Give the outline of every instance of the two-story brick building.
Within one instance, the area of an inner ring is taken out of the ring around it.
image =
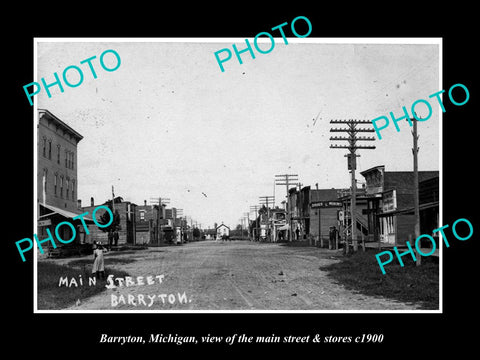
[[[76,236],[72,243],[79,241],[82,225],[80,220],[71,220],[80,213],[77,207],[77,190],[78,186],[77,165],[78,143],[84,138],[79,133],[49,111],[44,109],[38,109],[37,138],[37,196],[38,212],[37,235],[40,240],[49,237],[46,231],[47,227],[55,238],[55,226],[61,222],[68,221],[76,227]],[[61,226],[58,230],[60,237],[65,240],[71,239],[73,235],[71,227]],[[91,219],[86,219],[86,223],[92,223]]]
[[[365,178],[366,182],[367,210],[369,234],[370,240],[377,241],[393,245],[404,245],[406,241],[414,239],[414,226],[415,220],[413,212],[413,200],[414,196],[413,171],[385,171],[385,166],[382,165],[360,172]],[[438,187],[439,171],[418,171],[419,184],[431,185],[422,193],[422,201],[425,208],[429,200],[423,200],[424,197],[436,189],[436,195],[435,199],[431,201],[438,209]],[[428,206],[435,211],[435,206]],[[435,215],[427,217],[435,219]]]

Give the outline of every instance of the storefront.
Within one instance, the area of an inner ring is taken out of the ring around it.
[[[84,227],[80,218],[75,220],[73,219],[80,214],[45,204],[39,204],[39,213],[37,225],[37,236],[39,240],[45,239],[49,236],[46,229],[48,229],[57,247],[61,247],[65,245],[57,239],[57,234],[63,241],[69,241],[67,245],[77,245],[84,244],[86,233]],[[54,247],[50,242],[45,242],[42,245],[45,254]],[[89,216],[83,216],[82,218],[87,226],[94,224],[93,219]],[[58,227],[57,230],[57,225],[63,222],[66,222],[72,224],[75,230],[66,224]]]

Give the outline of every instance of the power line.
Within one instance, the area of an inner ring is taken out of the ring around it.
[[[358,136],[359,133],[375,132],[373,128],[367,128],[357,127],[357,125],[373,124],[370,120],[358,120],[356,119],[340,120],[335,119],[330,121],[331,124],[343,124],[347,127],[339,128],[331,128],[329,132],[342,132],[347,133],[347,137],[337,136],[331,136],[329,140],[336,141],[347,141],[348,145],[330,145],[330,148],[339,149],[348,149],[350,153],[344,156],[347,157],[348,170],[351,172],[351,199],[350,203],[351,217],[351,235],[354,251],[358,251],[358,244],[356,234],[356,216],[355,212],[356,202],[356,181],[355,177],[356,163],[356,158],[361,155],[356,155],[356,150],[361,149],[375,149],[375,146],[357,145],[357,141],[374,141],[375,137],[363,136]],[[346,250],[348,253],[348,238],[346,244]]]
[[[287,224],[288,222],[290,228],[287,232],[287,238],[289,242],[291,239],[291,230],[292,226],[291,222],[292,222],[290,209],[289,208],[291,205],[288,200],[289,199],[288,194],[289,196],[289,188],[292,183],[297,181],[298,183],[298,174],[279,174],[275,175],[275,181],[276,185],[286,185],[286,190],[287,204],[286,208]]]

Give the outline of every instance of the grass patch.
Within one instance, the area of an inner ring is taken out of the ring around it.
[[[60,310],[75,304],[78,300],[82,301],[105,290],[106,279],[97,279],[96,284],[89,285],[89,278],[93,277],[91,271],[91,265],[93,262],[89,260],[90,266],[85,266],[75,267],[64,265],[60,265],[50,262],[37,262],[38,310]],[[128,273],[105,267],[105,272],[106,276],[112,274],[116,277],[124,277],[129,275]],[[71,277],[75,279],[79,287],[72,286],[68,287],[64,285],[59,286],[59,281],[61,277],[67,277],[70,284]],[[83,280],[83,287],[79,282],[80,274]]]
[[[386,275],[382,274],[375,256],[376,251],[367,250],[340,257],[342,262],[320,267],[320,270],[328,271],[328,276],[349,289],[357,291],[367,295],[380,296],[405,302],[419,303],[422,309],[439,309],[439,269],[438,260],[433,257],[422,258],[422,265],[417,267],[411,258],[403,257],[405,266],[401,267],[395,259],[385,267]]]

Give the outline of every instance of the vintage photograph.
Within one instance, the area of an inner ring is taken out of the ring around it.
[[[442,255],[441,220],[442,139],[442,102],[449,101],[449,83],[442,88],[442,42],[440,38],[301,38],[289,35],[288,44],[274,33],[275,43],[265,36],[255,40],[242,38],[35,38],[35,78],[26,91],[26,107],[32,100],[35,117],[35,196],[34,293],[35,312],[416,312],[442,312]],[[458,87],[453,94],[459,103],[466,97]]]

